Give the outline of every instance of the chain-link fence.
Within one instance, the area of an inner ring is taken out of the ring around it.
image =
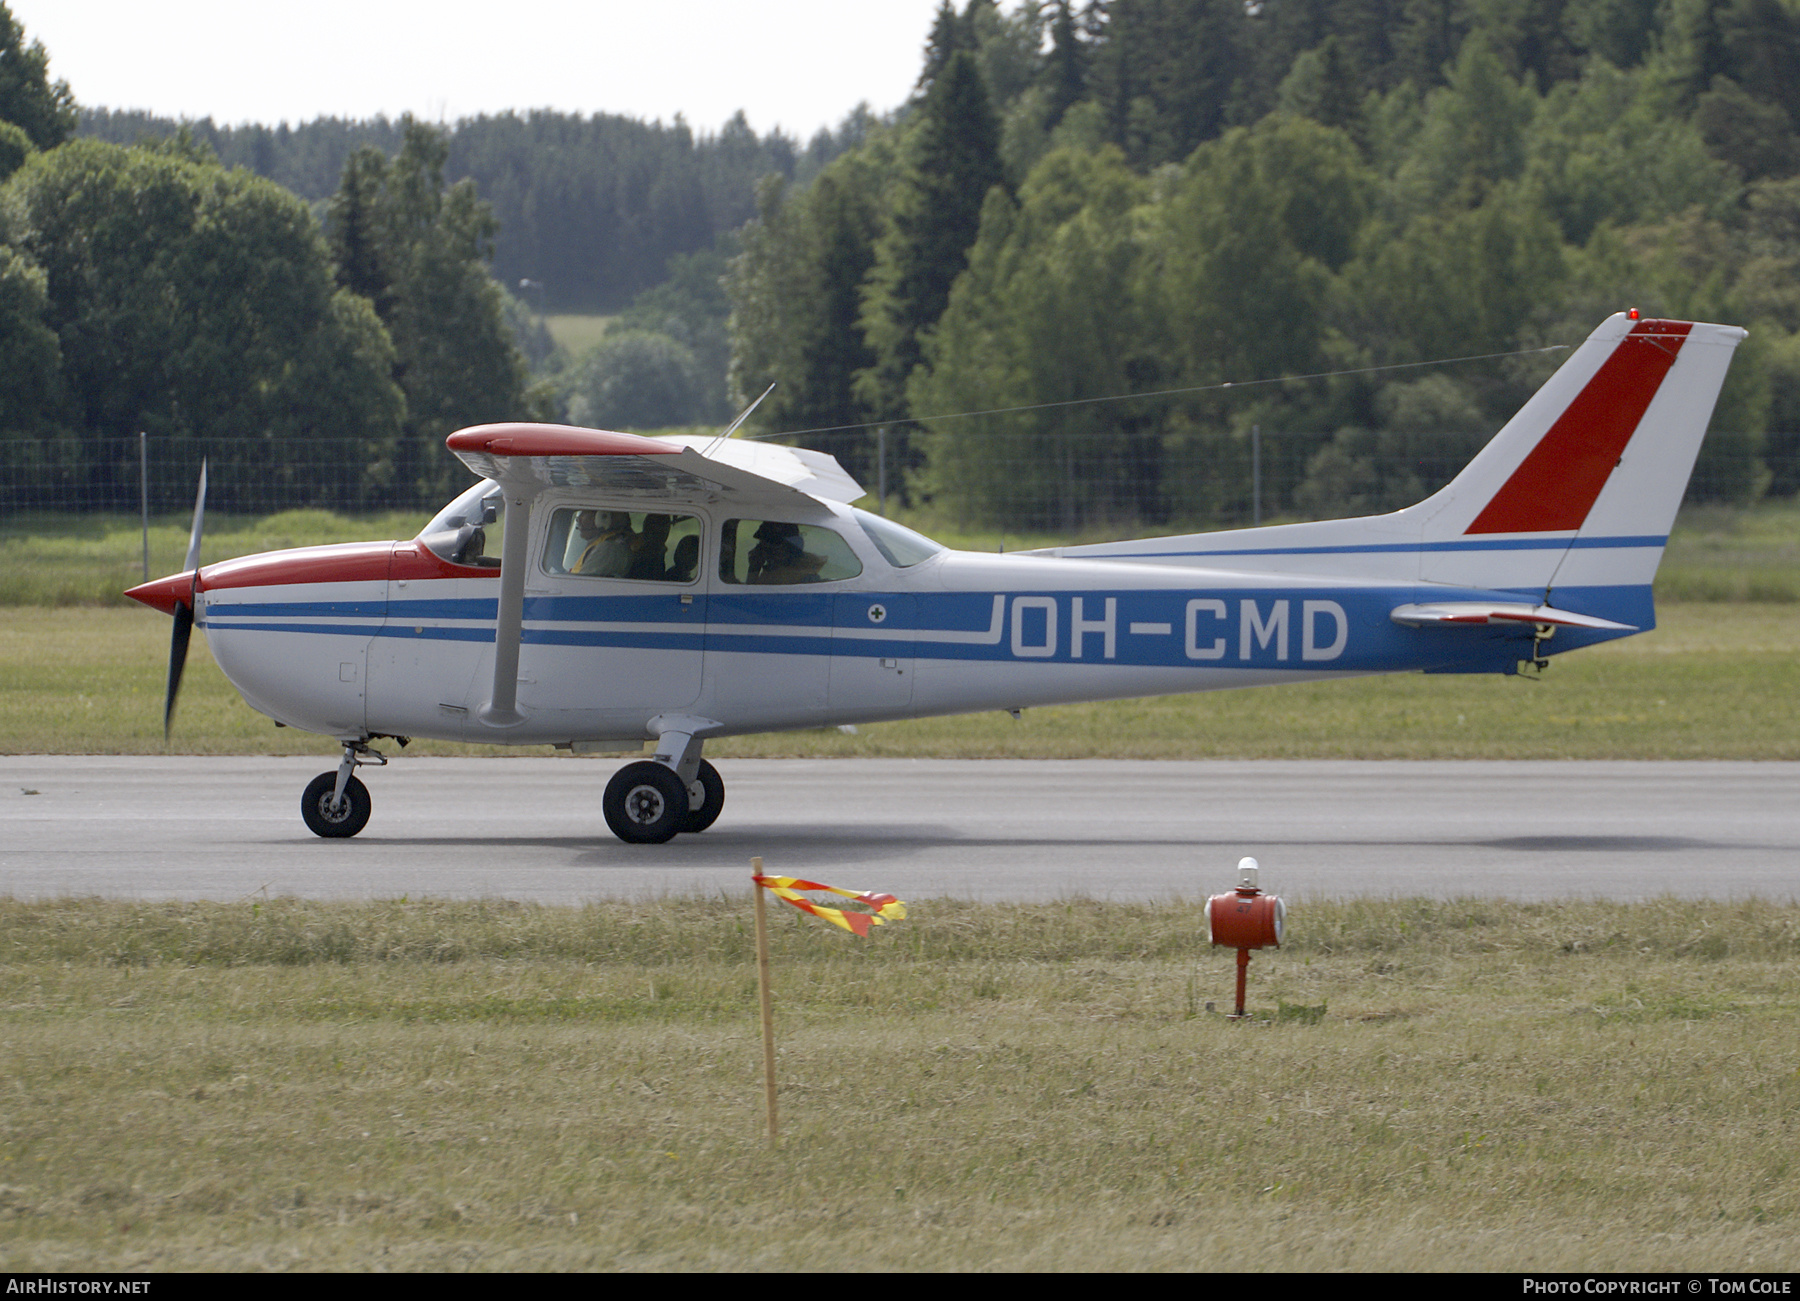
[[[1240,526],[1273,519],[1328,518],[1390,510],[1420,499],[1453,478],[1481,440],[1447,435],[1443,454],[1344,451],[1338,441],[1316,434],[1271,434],[1185,444],[1175,437],[1141,445],[1074,438],[972,437],[952,459],[861,431],[810,436],[804,444],[835,454],[870,493],[863,505],[893,507],[933,498],[941,513],[968,525],[1071,534],[1098,529],[1197,529]],[[385,509],[431,513],[473,477],[440,448],[431,471],[396,479],[394,460],[353,439],[170,445],[152,438],[96,441],[0,440],[0,527],[19,532],[35,514],[183,515],[191,509],[202,455],[209,457],[209,511],[255,517],[308,507],[353,514]],[[1688,500],[1742,503],[1800,481],[1800,456],[1734,451],[1752,441],[1713,435],[1696,469]]]

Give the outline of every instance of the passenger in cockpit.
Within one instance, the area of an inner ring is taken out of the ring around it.
[[[700,555],[700,539],[698,535],[690,534],[681,538],[676,545],[672,561],[666,576],[670,581],[689,582],[694,579],[698,571]]]
[[[633,579],[653,581],[662,581],[666,575],[667,540],[675,519],[670,514],[645,514],[641,531],[634,536],[632,542],[633,556],[627,576]]]

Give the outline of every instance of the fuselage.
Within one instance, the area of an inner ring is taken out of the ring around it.
[[[749,523],[700,502],[662,505],[689,541],[686,565],[635,578],[567,572],[581,544],[569,524],[583,512],[607,512],[608,502],[568,490],[548,493],[535,510],[519,655],[518,724],[495,728],[480,716],[492,686],[499,568],[454,561],[420,539],[270,552],[204,567],[197,588],[197,620],[220,667],[252,706],[284,724],[340,738],[393,735],[494,743],[630,748],[653,736],[657,716],[683,715],[715,720],[714,736],[1403,671],[1509,672],[1532,651],[1529,628],[1447,632],[1397,626],[1390,612],[1418,599],[1498,599],[1516,594],[1427,583],[1190,568],[1135,562],[881,547],[853,508],[822,501],[804,522],[814,552],[832,551],[831,567],[784,581],[747,581],[736,538],[749,539]],[[1555,649],[1584,644],[1598,635],[1572,632]],[[619,516],[643,511],[643,501],[614,503]]]

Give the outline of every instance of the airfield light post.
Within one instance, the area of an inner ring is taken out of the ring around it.
[[[1280,946],[1285,924],[1285,905],[1279,897],[1261,892],[1258,885],[1259,870],[1256,858],[1244,857],[1238,865],[1239,883],[1234,891],[1210,897],[1207,903],[1211,944],[1237,948],[1236,991],[1234,1019],[1246,1019],[1246,983],[1251,951],[1258,948]]]

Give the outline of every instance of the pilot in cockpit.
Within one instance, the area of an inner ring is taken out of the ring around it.
[[[585,575],[617,578],[627,576],[632,564],[634,535],[627,511],[583,510],[575,513],[575,527],[584,545],[577,560],[569,568],[570,572]]]
[[[805,551],[799,524],[770,521],[760,524],[755,533],[756,543],[748,558],[748,582],[755,584],[791,584],[817,581],[827,559],[823,554],[810,554]]]

